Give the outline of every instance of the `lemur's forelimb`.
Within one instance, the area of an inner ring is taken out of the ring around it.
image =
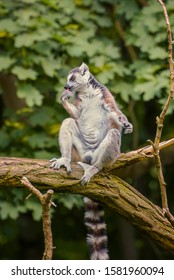
[[[71,164],[70,166],[71,161],[73,161],[72,155],[72,151],[75,147],[78,151],[78,154],[81,155],[83,154],[83,146],[80,140],[80,132],[74,119],[70,118],[66,118],[62,123],[59,133],[59,141],[61,156],[62,157],[58,159],[54,157],[51,161],[51,165],[50,167],[54,169],[59,169],[60,167],[64,167],[66,168],[68,173],[72,172],[71,171]],[[81,159],[80,156],[79,159]]]
[[[63,105],[65,109],[69,114],[72,118],[77,119],[79,118],[80,114],[79,110],[71,103],[68,101],[70,97],[74,96],[73,95],[71,91],[67,89],[66,88],[64,92],[63,90],[63,94],[62,92],[60,99],[61,98],[62,105]]]

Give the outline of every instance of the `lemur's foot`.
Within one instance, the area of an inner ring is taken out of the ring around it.
[[[82,178],[81,179],[81,184],[83,185],[87,184],[90,180],[92,176],[94,176],[97,172],[98,174],[99,169],[93,165],[91,165],[81,162],[76,162],[81,166],[82,166],[84,170],[84,174]]]
[[[50,160],[51,163],[50,168],[55,169],[55,170],[57,169],[61,169],[59,168],[63,166],[64,167],[65,167],[68,173],[71,173],[72,171],[71,167],[70,162],[66,157],[62,157],[58,159],[56,158],[54,158]]]

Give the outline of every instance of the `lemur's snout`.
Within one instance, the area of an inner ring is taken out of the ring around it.
[[[73,88],[73,86],[71,86],[68,84],[67,83],[64,87],[65,90],[70,90],[70,92]]]

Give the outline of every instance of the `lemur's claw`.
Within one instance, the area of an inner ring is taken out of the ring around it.
[[[99,171],[99,169],[93,165],[91,165],[81,162],[76,162],[81,166],[82,166],[84,170],[84,174],[80,181],[81,181],[81,184],[84,185],[88,183],[89,183],[90,179]]]
[[[80,182],[81,180],[81,185],[85,185],[90,181],[91,177],[91,176],[84,175],[81,179]]]
[[[67,158],[63,157],[58,159],[56,158],[54,158],[50,160],[51,163],[50,168],[54,169],[55,170],[60,169],[61,166],[62,168],[62,166],[66,168],[68,174],[70,174],[72,171],[69,160]]]

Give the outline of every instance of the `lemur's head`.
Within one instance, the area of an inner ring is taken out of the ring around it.
[[[67,83],[64,88],[70,90],[70,91],[74,90],[77,91],[81,89],[82,88],[87,85],[90,75],[89,69],[87,65],[84,63],[82,63],[80,67],[75,68],[70,71],[67,78]]]

